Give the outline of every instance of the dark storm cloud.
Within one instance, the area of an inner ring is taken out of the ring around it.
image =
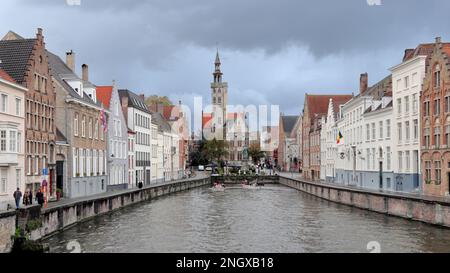
[[[382,6],[369,6],[365,0],[226,0],[149,0],[81,0],[81,6],[68,6],[65,0],[5,0],[0,11],[0,34],[12,29],[24,36],[30,37],[38,26],[43,27],[48,47],[62,57],[67,49],[74,49],[77,53],[77,66],[87,62],[97,84],[108,84],[113,78],[122,86],[141,92],[169,95],[175,102],[179,98],[190,98],[195,94],[202,95],[208,100],[213,60],[217,43],[221,49],[224,76],[230,86],[230,102],[246,104],[255,102],[280,104],[284,113],[300,112],[305,92],[346,93],[357,92],[359,73],[368,71],[371,84],[381,79],[388,74],[387,68],[400,62],[404,49],[413,47],[422,42],[432,42],[435,36],[442,36],[444,40],[450,40],[450,18],[447,14],[450,9],[450,2],[442,0],[384,0]]]

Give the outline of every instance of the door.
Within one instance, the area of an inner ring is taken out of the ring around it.
[[[150,183],[150,170],[146,170],[146,182],[145,180],[146,185],[149,185]]]
[[[56,164],[56,188],[61,190],[61,197],[63,196],[64,192],[64,187],[63,189],[64,183],[64,161],[57,161]]]
[[[381,160],[379,163],[379,188],[382,189],[383,189],[383,163]]]

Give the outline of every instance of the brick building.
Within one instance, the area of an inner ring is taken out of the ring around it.
[[[440,38],[436,38],[433,51],[427,60],[426,70],[421,97],[422,112],[421,119],[421,161],[423,188],[423,193],[427,195],[448,196],[449,192],[450,174],[450,151],[449,147],[450,141],[450,64],[450,43],[442,43]]]
[[[307,179],[316,180],[320,179],[320,170],[321,166],[320,159],[321,154],[320,137],[322,125],[321,123],[322,117],[327,115],[329,102],[331,98],[336,104],[342,104],[351,99],[354,95],[314,95],[306,94],[305,99],[303,113],[302,136],[303,134],[302,157],[302,169],[303,177]]]
[[[18,35],[13,32],[9,32],[0,42],[0,68],[10,75],[17,83],[27,88],[25,107],[26,114],[25,125],[25,151],[26,187],[30,189],[34,192],[43,185],[47,185],[47,196],[55,193],[55,182],[56,128],[54,120],[55,116],[55,92],[52,84],[50,72],[42,29],[38,28],[37,33],[35,38],[26,39]]]

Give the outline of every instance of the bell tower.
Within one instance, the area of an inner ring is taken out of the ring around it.
[[[222,81],[221,63],[219,55],[219,51],[217,50],[215,62],[215,69],[213,75],[213,81],[211,84],[211,94],[213,110],[213,114],[214,124],[216,128],[216,134],[218,135],[222,134],[223,138],[221,139],[225,140],[226,126],[226,112],[228,92],[228,84]]]

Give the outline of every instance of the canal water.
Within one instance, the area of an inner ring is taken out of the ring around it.
[[[81,224],[52,237],[44,242],[49,243],[51,252],[68,252],[80,250],[84,252],[358,252],[367,253],[373,247],[383,252],[450,252],[450,230],[429,225],[366,211],[326,201],[283,186],[266,186],[259,189],[228,188],[223,192],[213,192],[206,188],[200,188],[163,197],[148,202],[135,205]]]

